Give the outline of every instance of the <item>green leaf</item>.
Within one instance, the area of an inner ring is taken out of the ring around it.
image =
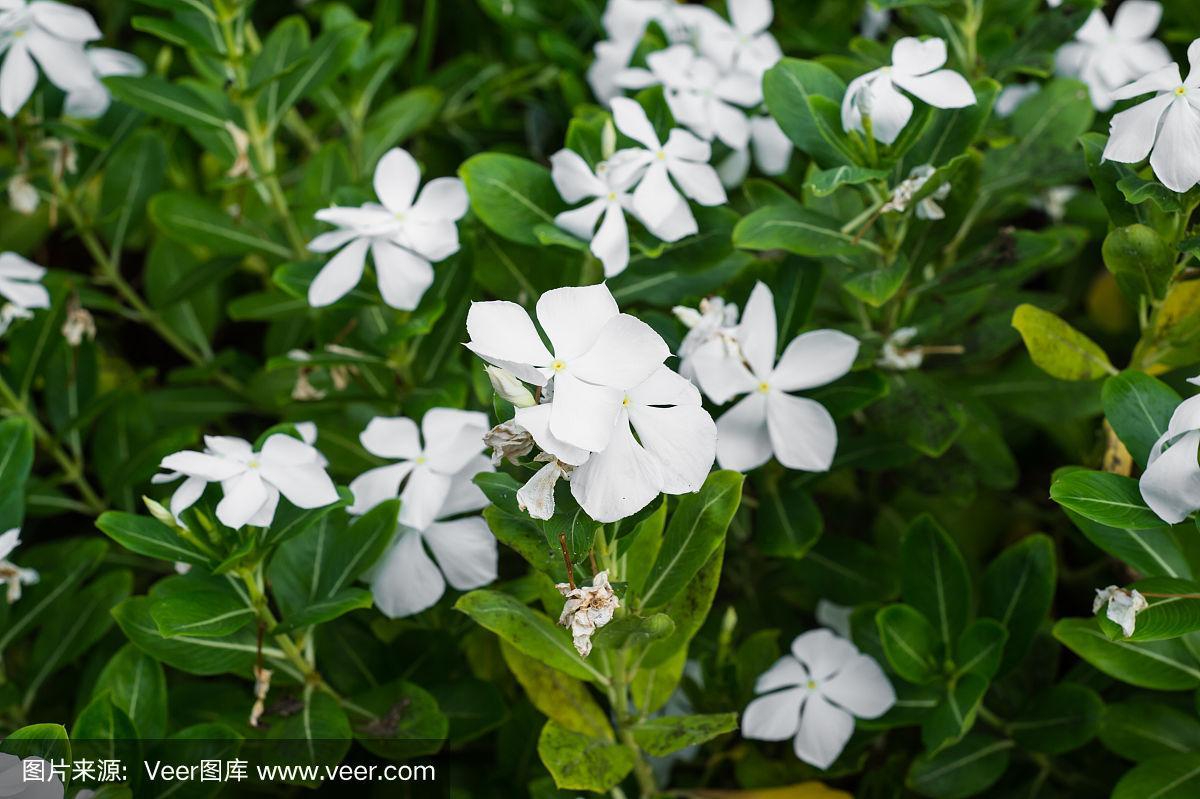
[[[26,588],[20,601],[10,608],[8,614],[0,614],[0,652],[7,650],[10,645],[35,628],[45,616],[68,600],[79,585],[98,567],[109,551],[107,543],[96,536],[84,539],[72,538],[34,547],[21,554],[20,565],[39,571],[39,582]]]
[[[1168,188],[1155,178],[1145,179],[1133,172],[1124,176],[1118,181],[1117,187],[1131,205],[1139,205],[1150,202],[1159,210],[1169,214],[1181,212],[1194,204],[1194,190],[1181,194]]]
[[[1097,547],[1124,562],[1141,573],[1150,576],[1162,576],[1188,578],[1192,576],[1192,571],[1181,549],[1175,532],[1169,527],[1145,530],[1126,530],[1099,524],[1070,511],[1065,512],[1078,529]]]
[[[469,616],[480,625],[495,633],[519,651],[573,678],[608,685],[608,678],[577,653],[572,645],[569,633],[545,616],[529,608],[507,594],[491,590],[475,590],[459,598],[453,607]]]
[[[1051,498],[1066,509],[1100,524],[1127,530],[1148,530],[1167,526],[1142,500],[1137,480],[1112,473],[1084,470],[1074,470],[1059,475],[1051,485],[1050,494]]]
[[[709,559],[684,588],[670,602],[658,609],[675,622],[675,629],[667,638],[652,643],[641,657],[641,666],[647,668],[656,667],[671,659],[680,651],[685,651],[690,641],[700,629],[708,617],[720,579],[724,550],[722,545]]]
[[[1148,608],[1137,614],[1134,634],[1127,639],[1116,624],[1105,618],[1103,608],[1099,613],[1100,628],[1111,637],[1129,641],[1150,641],[1177,638],[1188,633],[1200,630],[1200,600],[1176,596],[1146,596]],[[1168,577],[1153,577],[1134,582],[1130,587],[1144,594],[1200,594],[1200,583]]]
[[[1103,241],[1102,254],[1105,265],[1114,276],[1123,293],[1136,306],[1141,296],[1150,300],[1161,300],[1165,295],[1175,267],[1175,253],[1155,230],[1142,224],[1136,224],[1111,230]]]
[[[360,51],[370,30],[370,24],[360,21],[355,21],[335,28],[326,28],[307,50],[304,62],[281,78],[275,99],[273,112],[263,120],[268,134],[274,130],[286,112],[300,100],[326,85],[343,72],[356,52]]]
[[[654,713],[662,708],[669,700],[679,685],[687,659],[687,648],[681,648],[667,660],[654,667],[648,667],[643,663],[634,676],[629,690],[635,707],[644,714]]]
[[[907,681],[918,684],[929,682],[939,675],[938,633],[925,616],[909,605],[895,604],[880,609],[876,616],[876,624],[886,657],[893,670]]]
[[[901,592],[906,602],[932,622],[943,645],[948,652],[964,628],[970,612],[971,584],[965,563],[956,544],[931,516],[923,514],[910,525],[901,543]]]
[[[847,87],[834,72],[815,62],[786,58],[768,70],[763,79],[764,100],[770,112],[785,133],[800,150],[810,155],[820,166],[853,165],[856,160],[854,152],[841,129],[840,121],[823,111],[819,98],[832,103],[840,103]]]
[[[184,244],[202,247],[215,254],[235,256],[256,252],[287,259],[293,251],[246,223],[238,225],[223,211],[201,196],[192,193],[168,191],[160,193],[150,199],[148,209],[151,220],[164,235]]]
[[[413,683],[397,680],[372,689],[354,697],[354,704],[369,711],[374,718],[364,721],[356,714],[355,737],[364,747],[378,756],[393,760],[401,760],[438,752],[449,731],[449,721],[433,695]]]
[[[308,26],[302,16],[294,15],[283,19],[273,26],[263,42],[262,48],[253,61],[248,80],[250,87],[259,91],[257,102],[259,118],[268,120],[279,116],[283,77],[295,71],[307,61],[307,54],[311,44]]]
[[[1012,741],[998,739],[983,733],[971,733],[958,743],[934,754],[924,754],[917,758],[909,769],[906,780],[907,786],[921,795],[938,799],[964,799],[981,793],[997,781],[1007,768]]]
[[[223,131],[225,120],[215,111],[194,91],[184,86],[168,82],[156,76],[120,76],[104,78],[105,83],[116,99],[155,117],[177,124],[186,129],[195,128]]]
[[[258,649],[255,633],[247,627],[226,638],[208,638],[181,636],[168,639],[161,636],[149,610],[155,602],[149,597],[138,596],[128,599],[113,609],[112,614],[128,639],[143,652],[166,664],[189,673],[203,676],[227,673],[242,675],[250,674],[255,662]],[[265,654],[271,655],[271,647],[265,647]],[[282,656],[282,652],[274,649],[275,655]]]
[[[468,192],[473,210],[483,223],[499,236],[519,244],[532,245],[540,244],[535,229],[542,224],[554,225],[554,216],[564,207],[547,169],[526,159],[498,153],[483,153],[470,158],[461,165],[459,172]]]
[[[411,89],[387,101],[369,117],[363,135],[364,163],[375,164],[390,148],[398,145],[435,122],[442,106],[443,96],[438,89],[426,86]]]
[[[875,549],[848,536],[824,535],[813,545],[804,558],[789,565],[789,573],[794,580],[811,588],[816,594],[838,604],[853,605],[869,601],[883,601],[894,597],[897,589],[897,576],[894,562]]]
[[[1106,380],[1102,389],[1102,401],[1106,418],[1133,458],[1143,468],[1147,465],[1151,448],[1166,431],[1171,417],[1181,400],[1177,392],[1161,381],[1142,372],[1127,370]]]
[[[885,265],[875,269],[850,275],[842,280],[842,287],[853,296],[873,307],[880,307],[894,296],[902,285],[909,272],[909,262],[901,255]]]
[[[40,723],[22,727],[10,733],[0,744],[0,751],[23,759],[35,756],[52,763],[63,761],[69,764],[73,761],[70,742],[66,730],[62,725],[49,723]]]
[[[592,697],[583,683],[543,664],[538,660],[526,655],[505,641],[501,641],[501,651],[505,662],[525,691],[530,701],[539,711],[564,729],[589,736],[616,740],[606,714]]]
[[[888,174],[885,170],[873,169],[855,166],[839,166],[834,168],[818,171],[811,174],[805,184],[805,188],[817,197],[825,197],[832,194],[840,187],[850,185],[858,185],[876,180],[882,180],[887,178]]]
[[[735,711],[730,713],[666,716],[644,720],[632,726],[631,731],[638,745],[649,754],[656,757],[662,757],[689,746],[699,745],[738,728],[738,715]]]
[[[973,727],[977,713],[989,684],[988,679],[977,674],[969,673],[950,683],[944,699],[932,713],[927,716],[922,724],[922,742],[928,752],[935,752],[945,746],[958,742]]]
[[[363,600],[359,593],[342,593],[353,586],[354,581],[375,563],[387,548],[397,531],[399,500],[391,500],[380,504],[349,524],[345,513],[323,515],[299,534],[289,538],[280,546],[266,571],[282,614],[282,620],[293,627],[300,626],[306,618],[323,619],[332,611],[347,611]],[[418,535],[415,531],[400,530],[403,535]]]
[[[634,766],[636,755],[626,746],[566,729],[549,720],[542,730],[538,740],[538,753],[543,763],[550,772],[558,788],[566,790],[582,790],[605,792],[621,782]]]
[[[975,82],[973,87],[976,98],[976,104],[958,109],[935,110],[932,121],[913,145],[905,154],[901,173],[907,175],[914,166],[929,164],[936,167],[946,164],[964,152],[976,140],[990,117],[993,105],[1000,90],[999,84],[990,78],[984,78]]]
[[[824,524],[819,508],[805,489],[794,486],[776,486],[760,495],[760,505],[756,520],[756,542],[764,554],[774,557],[802,558],[821,536]]]
[[[959,638],[956,653],[956,666],[958,674],[973,674],[988,680],[995,675],[1000,665],[1008,634],[1006,628],[999,622],[992,619],[980,618],[968,625]]]
[[[222,578],[216,578],[201,585],[197,580],[200,590],[183,592],[163,598],[151,608],[151,616],[163,637],[189,636],[198,637],[223,637],[233,634],[251,622],[255,616],[255,612],[233,588],[229,582]]]
[[[105,170],[100,198],[100,207],[106,211],[101,218],[102,229],[114,252],[121,252],[130,232],[144,217],[147,203],[152,195],[159,191],[165,178],[167,155],[166,147],[160,134],[147,130],[139,130],[124,141],[114,151]]]
[[[711,473],[698,492],[684,495],[671,515],[658,556],[646,580],[646,587],[640,599],[642,608],[659,608],[667,603],[692,581],[696,574],[722,545],[729,525],[740,503],[743,475],[734,471],[723,470]]]
[[[365,588],[357,587],[349,587],[341,590],[328,597],[314,601],[282,622],[275,630],[279,633],[285,633],[330,621],[352,611],[371,607],[374,600],[371,592]]]
[[[1180,639],[1138,643],[1121,640],[1111,640],[1099,629],[1095,619],[1063,619],[1056,623],[1053,630],[1055,638],[1097,669],[1118,680],[1140,687],[1158,690],[1188,690],[1200,686],[1200,665],[1186,645]]]
[[[97,528],[128,550],[150,557],[173,562],[179,561],[195,565],[208,566],[213,565],[210,558],[181,537],[179,533],[152,517],[116,511],[106,511],[96,521]]]
[[[836,219],[791,203],[784,203],[761,208],[742,218],[734,228],[733,241],[736,247],[752,250],[783,250],[799,255],[812,257],[850,255],[867,249],[865,242],[856,242],[852,234],[842,232]]]
[[[24,417],[15,416],[0,421],[0,529],[7,530],[20,526],[24,517],[25,499],[25,487],[32,468],[34,448],[32,427]]]
[[[1035,364],[1052,376],[1064,380],[1093,380],[1116,372],[1107,355],[1101,347],[1056,315],[1029,304],[1021,304],[1013,313],[1012,324],[1020,333]]]
[[[1200,753],[1166,755],[1146,761],[1126,773],[1116,785],[1110,799],[1191,799],[1200,793]]]
[[[1092,132],[1084,134],[1079,140],[1084,153],[1085,162],[1089,176],[1096,190],[1096,194],[1102,202],[1113,224],[1119,226],[1131,225],[1139,221],[1138,211],[1127,203],[1122,192],[1117,187],[1118,182],[1130,172],[1130,167],[1119,162],[1107,161],[1103,158],[1103,152],[1107,143],[1107,136],[1097,132]]]
[[[125,644],[107,663],[97,679],[92,692],[93,697],[105,695],[133,721],[140,737],[150,739],[161,738],[166,734],[168,713],[168,698],[165,674],[161,664],[155,659],[140,651],[131,644]]]
[[[1200,721],[1191,713],[1185,713],[1169,705],[1144,699],[1134,699],[1106,706],[1098,736],[1105,747],[1118,756],[1138,762],[1142,762],[1168,754],[1191,752],[1200,753]]]
[[[1056,583],[1056,560],[1053,540],[1043,534],[1033,534],[1008,547],[987,566],[981,581],[980,615],[998,621],[1007,632],[999,668],[1000,674],[1009,671],[1028,654],[1038,630],[1052,606]]]
[[[670,637],[675,631],[674,621],[666,613],[656,613],[648,616],[642,616],[630,614],[614,620],[598,631],[593,640],[595,647],[612,651],[637,647]]]
[[[1064,682],[1038,694],[1030,703],[1026,711],[1010,722],[1006,727],[1009,733],[1019,745],[1029,750],[1051,754],[1060,754],[1083,746],[1096,735],[1105,711],[1104,703],[1096,692],[1082,685]]]
[[[270,725],[266,737],[272,744],[263,748],[264,761],[287,765],[299,764],[335,766],[342,761],[350,747],[352,732],[346,713],[335,699],[324,691],[306,691],[303,695],[303,706],[299,711],[280,719],[265,715],[263,721]]]

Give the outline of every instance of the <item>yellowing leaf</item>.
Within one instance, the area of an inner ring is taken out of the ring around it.
[[[815,781],[810,781],[787,786],[741,790],[703,789],[685,791],[683,795],[697,799],[852,799],[852,795],[846,792],[830,788],[822,783]]]
[[[1093,380],[1116,372],[1103,349],[1089,338],[1075,329],[1057,315],[1029,304],[1022,304],[1013,313],[1012,324],[1020,333],[1035,364],[1052,376],[1064,380]]]

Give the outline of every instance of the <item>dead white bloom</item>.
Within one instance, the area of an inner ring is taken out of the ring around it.
[[[920,347],[908,347],[918,332],[918,328],[909,326],[898,329],[892,333],[884,343],[877,364],[881,367],[901,371],[919,368],[923,362],[924,352]]]
[[[19,213],[26,215],[32,215],[40,205],[40,195],[24,173],[18,173],[9,180],[7,188],[10,206]]]
[[[51,168],[56,178],[61,179],[64,174],[76,174],[78,167],[77,151],[70,141],[63,141],[56,138],[48,138],[43,141],[42,147],[51,154]]]
[[[499,367],[488,365],[485,370],[496,394],[517,408],[531,407],[537,404],[535,397],[522,382],[507,370]]]
[[[1126,638],[1132,636],[1135,630],[1136,615],[1150,607],[1144,596],[1135,589],[1129,590],[1113,585],[1101,589],[1096,589],[1096,596],[1093,603],[1093,613],[1097,613],[1101,607],[1107,604],[1106,618],[1119,625]]]
[[[310,401],[321,400],[326,396],[326,392],[313,386],[309,377],[311,369],[307,368],[301,368],[298,372],[296,381],[291,393],[291,399],[298,401]]]
[[[94,319],[90,312],[81,305],[77,297],[73,296],[69,302],[65,320],[61,330],[69,345],[74,348],[79,347],[85,338],[90,341],[94,340],[96,335],[96,327]]]
[[[498,466],[506,459],[516,466],[518,459],[532,452],[534,444],[532,436],[514,420],[510,420],[492,428],[484,437],[484,444],[492,449],[491,461],[494,466]]]
[[[249,155],[249,147],[250,141],[247,133],[231,121],[225,121],[225,128],[234,145],[236,156],[233,164],[226,174],[230,179],[252,174],[252,167]]]
[[[573,466],[563,463],[549,453],[540,453],[534,460],[545,464],[517,493],[518,507],[536,519],[547,520],[553,517],[555,509],[554,489],[560,477],[568,479]]]
[[[931,165],[922,165],[913,168],[908,177],[895,187],[890,198],[880,209],[880,213],[896,212],[901,213],[905,211],[936,170]],[[920,201],[917,208],[918,219],[937,220],[944,218],[944,212],[935,201],[944,199],[950,193],[950,183],[944,183],[931,194]]]
[[[592,587],[580,586],[572,588],[568,583],[560,583],[555,586],[566,599],[558,624],[570,629],[575,647],[581,656],[587,657],[592,649],[591,636],[599,629],[611,621],[615,611],[621,605],[608,581],[606,570],[594,575]]]
[[[273,671],[256,665],[254,669],[255,683],[254,690],[255,700],[249,718],[249,726],[256,728],[265,709],[265,700],[270,688],[271,679]]]

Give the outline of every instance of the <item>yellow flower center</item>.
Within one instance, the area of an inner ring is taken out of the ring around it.
[[[415,462],[417,465],[421,465],[426,464],[427,460],[425,456],[421,455],[416,458]]]
[[[630,399],[628,395],[627,395],[623,398],[622,402],[622,406],[627,407],[630,405]]]
[[[661,161],[666,161],[666,155],[665,150],[659,149],[656,154],[657,159]]]
[[[757,390],[761,393],[768,393],[770,389],[769,383],[765,381],[759,383]]]
[[[806,685],[807,689],[812,690],[816,689],[817,685],[813,679],[808,680]]]
[[[617,198],[617,194],[614,192],[609,192],[607,196],[607,200],[610,201],[615,201]]]
[[[251,459],[248,463],[248,468],[253,469],[258,469],[260,466],[260,462],[256,459]]]
[[[556,359],[551,366],[552,370],[557,373],[563,371],[566,367],[565,362],[560,359]]]
[[[1176,96],[1184,96],[1187,92],[1187,87],[1180,85],[1175,91]]]

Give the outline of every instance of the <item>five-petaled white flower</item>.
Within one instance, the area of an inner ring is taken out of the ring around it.
[[[609,169],[625,176],[627,170],[636,175],[637,186],[633,193],[633,210],[654,236],[671,243],[695,232],[699,229],[684,194],[702,205],[711,206],[723,204],[727,198],[719,177],[708,161],[711,155],[711,146],[685,130],[677,128],[671,130],[665,144],[661,143],[645,112],[633,99],[617,97],[611,103],[614,121],[618,130],[644,147],[620,150],[609,161]],[[678,183],[683,195],[672,183],[672,179]]]
[[[69,94],[76,91],[94,89],[99,85],[91,64],[84,50],[85,43],[101,38],[101,33],[89,12],[52,0],[3,0],[0,4],[0,52],[4,52],[4,61],[0,71],[0,112],[11,119],[24,105],[36,87],[38,75],[35,60],[52,83]]]
[[[746,472],[767,462],[774,455],[785,467],[809,471],[826,471],[830,466],[837,446],[837,430],[831,415],[819,402],[787,393],[822,386],[849,372],[860,346],[855,338],[836,330],[813,330],[800,335],[789,344],[776,364],[777,331],[773,295],[762,282],[756,284],[733,336],[738,348],[732,350],[725,339],[712,340],[692,355],[698,383],[708,397],[720,405],[743,393],[747,395],[717,420],[718,439],[717,460],[722,467]]]
[[[1155,443],[1149,454],[1148,465],[1139,482],[1141,496],[1150,508],[1167,523],[1175,525],[1200,508],[1200,422],[1200,394],[1182,401],[1172,415],[1167,429]],[[1200,386],[1200,377],[1188,379],[1190,383]]]
[[[1092,608],[1093,615],[1107,604],[1106,617],[1121,627],[1123,635],[1127,638],[1134,634],[1136,625],[1136,615],[1149,608],[1149,604],[1143,595],[1135,589],[1128,590],[1115,585],[1111,585],[1103,589],[1097,589]]]
[[[145,66],[136,56],[122,51],[106,48],[91,48],[86,51],[86,56],[96,80],[68,92],[64,107],[65,115],[82,118],[99,118],[108,108],[111,100],[107,87],[98,79],[114,76],[139,76],[145,74]]]
[[[573,204],[590,197],[594,199],[580,207],[558,214],[555,219],[556,225],[576,236],[590,242],[590,250],[603,264],[605,277],[612,277],[624,271],[629,261],[629,238],[625,212],[632,209],[632,197],[628,192],[637,177],[635,172],[626,169],[622,175],[609,168],[607,163],[601,162],[594,173],[583,158],[573,151],[564,149],[551,156],[552,179],[560,195],[569,203]]]
[[[1178,64],[1172,63],[1112,92],[1113,99],[1127,99],[1155,91],[1155,97],[1115,115],[1110,122],[1110,137],[1103,154],[1103,159],[1135,164],[1149,156],[1154,173],[1167,188],[1177,192],[1186,192],[1200,181],[1200,39],[1193,41],[1188,50],[1190,70],[1186,80],[1181,79]]]
[[[874,139],[891,145],[912,116],[914,104],[897,89],[903,90],[932,106],[945,109],[966,107],[975,104],[976,98],[970,85],[962,75],[949,69],[939,69],[947,61],[946,42],[938,37],[922,41],[913,37],[904,37],[897,41],[892,50],[892,64],[869,72],[852,80],[843,98],[841,114],[843,129],[864,132],[863,115],[870,115]]]
[[[482,452],[489,423],[485,413],[450,408],[432,408],[422,418],[420,435],[415,421],[404,417],[377,417],[371,420],[359,438],[364,448],[377,457],[394,459],[398,462],[368,470],[350,483],[355,500],[349,511],[356,514],[365,513],[380,502],[399,496],[401,500],[400,523],[419,530],[427,529],[445,504],[455,477]]]
[[[50,294],[40,282],[46,273],[45,269],[12,252],[2,252],[0,256],[0,298],[6,300],[0,313],[0,333],[4,332],[13,319],[30,317],[32,310],[50,307]]]
[[[606,571],[600,571],[594,576],[592,586],[572,586],[568,583],[557,583],[556,587],[566,600],[559,619],[559,624],[569,629],[572,635],[574,645],[581,656],[587,657],[592,649],[591,637],[599,629],[611,621],[615,611],[621,605],[608,580]]]
[[[759,83],[765,71],[782,59],[782,50],[773,35],[768,30],[773,19],[773,9],[771,0],[734,0],[728,3],[729,23],[719,19],[702,27],[700,31],[700,45],[702,50],[725,70],[748,73]]]
[[[411,478],[404,495],[427,509],[431,507],[434,520],[419,529],[404,522],[404,499],[395,540],[368,576],[376,605],[389,619],[412,615],[433,606],[443,596],[447,582],[455,590],[463,591],[481,587],[497,579],[498,545],[486,522],[479,515],[467,515],[488,506],[487,498],[471,479],[479,473],[493,470],[487,457],[479,454],[483,442],[476,441],[474,454],[451,478],[445,492],[434,479],[417,483]],[[427,496],[416,497],[417,490],[430,492]],[[432,506],[431,502],[440,498],[440,506]]]
[[[37,570],[22,568],[11,562],[8,558],[20,543],[20,529],[14,528],[0,534],[0,583],[7,585],[6,598],[8,605],[20,600],[22,585],[36,584],[40,578]]]
[[[1118,7],[1111,26],[1101,9],[1095,8],[1075,36],[1075,41],[1063,45],[1055,54],[1055,67],[1058,74],[1080,79],[1087,85],[1093,104],[1097,110],[1106,111],[1120,98],[1113,94],[1114,90],[1170,63],[1171,59],[1167,48],[1160,42],[1151,38],[1161,19],[1162,7],[1160,3],[1146,0],[1127,0]]]
[[[459,250],[457,222],[468,210],[468,196],[459,178],[437,178],[426,184],[418,196],[420,170],[414,158],[405,150],[395,147],[381,158],[374,173],[374,189],[380,203],[367,203],[358,208],[332,207],[317,212],[316,219],[337,225],[340,229],[321,234],[311,241],[308,249],[320,253],[340,250],[322,269],[309,287],[308,300],[313,307],[321,307],[334,303],[355,287],[362,278],[368,248],[372,255],[379,289],[385,303],[400,310],[414,310],[434,278],[431,262],[441,261]]]
[[[177,517],[199,499],[207,483],[220,481],[224,496],[217,506],[216,514],[221,524],[237,529],[245,525],[266,526],[271,524],[281,494],[297,508],[310,509],[325,506],[338,500],[337,490],[326,472],[326,460],[314,447],[289,435],[277,433],[268,437],[258,452],[244,439],[227,436],[205,436],[206,449],[202,452],[186,450],[169,455],[159,465],[168,472],[155,476],[154,483],[170,482],[182,476],[186,478],[172,497],[169,510]]]
[[[827,769],[843,750],[853,731],[855,717],[871,719],[881,716],[895,704],[896,698],[893,687],[876,661],[860,652],[851,642],[826,629],[817,629],[802,634],[793,641],[790,654],[781,658],[757,679],[755,690],[760,695],[747,706],[742,718],[742,735],[755,740],[778,741],[794,738],[794,752],[799,759],[820,769]]]

